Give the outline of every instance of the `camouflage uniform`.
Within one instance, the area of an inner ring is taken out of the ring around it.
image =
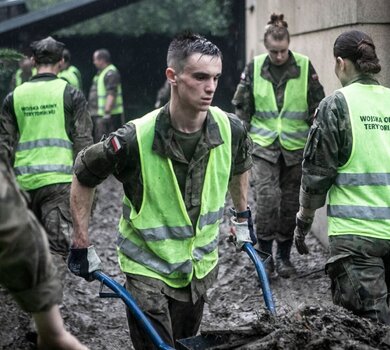
[[[88,98],[88,109],[92,119],[94,127],[93,128],[93,134],[94,142],[99,142],[103,135],[107,135],[111,132],[116,130],[122,126],[124,122],[122,114],[112,114],[110,118],[108,119],[103,118],[103,116],[98,115],[98,103],[97,84],[97,80],[93,80],[89,93]],[[119,71],[109,70],[104,78],[104,82],[106,89],[107,94],[111,94],[116,96],[119,84],[121,83],[121,79]]]
[[[168,343],[173,344],[174,339],[191,336],[195,334],[200,324],[206,292],[215,280],[218,272],[216,268],[204,278],[200,280],[194,278],[188,287],[177,289],[170,287],[160,280],[138,275],[127,275],[127,287],[135,298],[138,305],[148,314],[159,333]],[[104,141],[94,145],[81,152],[75,163],[75,173],[78,179],[82,184],[93,187],[100,183],[112,173],[123,183],[124,192],[138,210],[142,204],[143,196],[143,185],[137,139],[134,124],[128,123],[111,135]],[[153,146],[154,152],[171,159],[190,219],[195,226],[200,210],[202,190],[210,149],[221,143],[221,137],[217,125],[209,112],[205,126],[201,132],[192,158],[189,162],[184,155],[183,150],[177,142],[175,132],[170,123],[169,111],[167,105],[161,110],[156,122],[156,131]],[[251,142],[239,119],[233,115],[229,115],[232,132],[232,169],[231,176],[240,174],[250,169],[252,165],[250,154],[252,146]],[[142,349],[153,348],[148,337],[133,318],[129,316],[129,322],[133,343],[138,345]],[[168,301],[170,306],[175,305],[175,313],[167,317]],[[171,322],[176,329],[172,330]]]
[[[390,324],[390,313],[388,295],[390,288],[390,235],[389,240],[377,239],[363,236],[343,235],[330,237],[330,258],[327,262],[326,270],[332,282],[332,294],[334,303],[345,307],[360,315],[372,318],[374,320]],[[344,97],[341,93],[337,91],[322,101],[309,135],[304,154],[302,183],[300,194],[300,205],[309,209],[316,209],[322,207],[326,201],[327,192],[335,181],[339,168],[347,162],[351,153],[353,140],[348,107]],[[348,84],[357,83],[374,85],[379,83],[374,79],[362,76],[355,79]],[[336,147],[328,147],[320,140],[330,140]]]
[[[30,206],[47,233],[51,251],[56,254],[54,258],[58,267],[61,266],[62,274],[66,266],[61,262],[68,254],[70,241],[71,219],[69,204],[70,187],[70,183],[64,184],[55,184],[39,188],[28,192],[31,201]],[[81,149],[92,144],[92,123],[87,110],[87,104],[84,95],[78,90],[67,84],[64,94],[65,126],[68,135],[73,144],[73,152],[74,158]],[[11,163],[14,157],[14,151],[17,145],[18,135],[18,125],[15,114],[12,92],[5,99],[3,104],[2,117],[0,121],[0,158]],[[32,78],[31,82],[36,82],[49,81],[58,78],[53,74],[45,73],[36,75]]]
[[[28,210],[25,200],[19,191],[14,176],[1,160],[0,165],[0,284],[7,288],[24,311],[34,313],[48,310],[52,305],[61,303],[61,286],[56,276],[56,269],[52,262],[45,233],[30,210]]]
[[[278,138],[269,146],[265,148],[254,142],[254,167],[252,172],[253,180],[256,190],[256,203],[257,207],[256,220],[256,230],[259,239],[269,241],[275,239],[282,242],[292,239],[295,223],[295,215],[299,206],[298,198],[301,174],[302,150],[289,151],[282,147]],[[287,80],[299,77],[300,69],[290,51],[288,61],[281,67],[276,67],[271,64],[269,57],[267,57],[261,69],[261,76],[272,83],[278,110],[282,110]],[[232,102],[236,109],[236,113],[246,124],[249,128],[252,116],[255,112],[255,103],[253,93],[254,75],[254,61],[252,60],[246,67],[243,73]],[[311,63],[309,61],[307,102],[308,106],[308,116],[307,123],[311,125],[314,112],[324,95],[323,88]],[[280,70],[276,75],[275,70]]]

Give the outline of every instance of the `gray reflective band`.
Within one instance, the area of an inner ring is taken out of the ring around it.
[[[124,203],[122,205],[122,214],[125,220],[128,221],[130,220],[131,208],[127,205]]]
[[[283,132],[280,137],[284,140],[292,139],[296,140],[301,139],[306,139],[308,135],[309,131],[309,129],[306,129],[308,130],[297,132],[290,132],[292,133]]]
[[[182,240],[193,237],[194,235],[192,226],[173,227],[161,226],[162,227],[143,229],[142,230],[138,229],[138,230],[145,241],[156,241],[165,240],[169,239]]]
[[[327,210],[328,216],[332,217],[345,218],[353,218],[367,220],[385,220],[390,219],[390,207],[378,207],[356,206],[334,205],[328,205]]]
[[[308,114],[306,111],[302,112],[297,112],[287,111],[283,111],[281,117],[283,118],[293,120],[306,120],[308,115]]]
[[[369,185],[374,186],[390,186],[390,173],[379,173],[363,174],[341,173],[337,175],[335,182],[336,185],[359,186]]]
[[[261,119],[274,119],[278,118],[278,112],[266,111],[256,111],[255,113],[255,117]]]
[[[203,256],[212,252],[218,247],[219,236],[217,236],[213,241],[206,245],[202,247],[199,247],[194,250],[193,255],[195,260],[198,261],[202,260]]]
[[[163,275],[168,276],[174,272],[179,272],[185,274],[191,274],[193,266],[191,260],[187,260],[183,262],[174,264],[170,264],[166,261],[158,257],[151,252],[144,250],[131,242],[131,241],[119,235],[117,244],[121,252],[134,261],[158,273]]]
[[[199,221],[199,229],[202,229],[204,226],[213,224],[217,222],[218,220],[222,218],[224,210],[224,208],[220,208],[218,211],[214,212],[210,212],[206,214],[200,216]]]
[[[45,173],[50,172],[63,173],[68,174],[72,174],[73,172],[73,167],[64,165],[51,164],[49,165],[43,165],[27,166],[23,166],[15,167],[14,170],[16,175],[35,174]]]
[[[261,128],[254,127],[252,124],[250,127],[250,133],[256,134],[263,137],[275,139],[278,135],[279,134],[275,131],[268,130]]]
[[[72,149],[72,143],[69,141],[61,139],[41,139],[39,140],[31,141],[19,143],[17,147],[17,151],[21,151],[44,147],[59,147],[68,149]]]

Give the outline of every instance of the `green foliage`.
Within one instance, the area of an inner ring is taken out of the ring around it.
[[[0,48],[0,62],[9,61],[17,61],[24,57],[24,55],[12,49],[6,48]]]
[[[61,36],[80,35],[91,35],[99,33],[112,33],[122,35],[140,36],[146,33],[152,33],[163,34],[171,36],[185,29],[190,29],[196,32],[215,35],[222,35],[226,34],[232,20],[231,5],[234,0],[142,0],[135,3],[111,12],[75,25],[62,30],[57,33]],[[56,4],[64,1],[60,0],[29,0],[28,4],[30,11]]]

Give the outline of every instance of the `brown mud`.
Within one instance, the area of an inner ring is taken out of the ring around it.
[[[270,284],[277,315],[272,317],[266,308],[255,266],[245,252],[238,252],[234,246],[226,240],[229,228],[227,215],[221,227],[220,252],[220,268],[218,281],[208,293],[209,302],[206,306],[201,327],[202,335],[219,336],[225,343],[214,349],[245,349],[250,350],[273,349],[304,349],[357,350],[390,349],[390,328],[353,315],[349,312],[332,304],[329,281],[323,270],[327,255],[326,249],[311,235],[306,239],[311,253],[306,256],[300,256],[293,247],[292,260],[298,272],[290,278],[284,279],[277,276],[271,279]],[[66,277],[64,299],[61,310],[67,328],[92,350],[100,350],[133,349],[128,332],[124,304],[120,299],[103,299],[98,296],[100,284],[96,281],[89,283],[69,273]],[[120,185],[115,179],[111,178],[98,188],[99,198],[92,221],[90,233],[91,238],[104,265],[104,272],[122,284],[124,279],[117,265],[115,244],[116,238],[116,227],[120,215],[122,190]],[[4,289],[0,289],[0,349],[35,350],[33,327],[27,314],[21,312],[10,296]],[[256,204],[251,200],[253,209]]]

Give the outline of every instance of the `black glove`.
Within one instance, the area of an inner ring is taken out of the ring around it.
[[[308,247],[305,243],[305,238],[307,234],[310,230],[313,222],[313,217],[306,217],[302,215],[299,210],[296,216],[296,226],[294,232],[294,242],[297,250],[299,254],[303,255],[309,253]]]
[[[94,280],[92,273],[97,270],[101,270],[101,261],[97,255],[95,250],[93,246],[86,248],[71,248],[67,261],[67,264],[70,271],[77,276],[82,277],[88,281]]]
[[[246,211],[240,212],[236,212],[234,208],[229,209],[234,216],[231,220],[235,228],[235,238],[234,242],[236,243],[237,247],[241,249],[244,243],[248,242],[254,245],[257,243],[257,238],[254,232],[253,222],[249,206]],[[237,218],[246,218],[248,221],[241,222],[237,222]]]

